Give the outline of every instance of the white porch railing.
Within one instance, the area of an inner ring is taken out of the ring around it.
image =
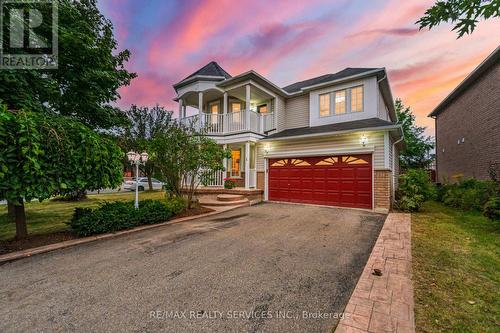
[[[252,111],[248,111],[250,113],[247,118],[247,110],[242,111],[234,112],[223,114],[211,114],[201,113],[201,120],[198,115],[182,118],[180,121],[185,124],[194,124],[200,128],[204,128],[207,132],[207,134],[226,134],[244,132],[249,131],[263,134],[275,128],[274,117],[274,113],[262,114]]]
[[[216,187],[224,186],[224,171],[221,170],[217,171],[209,170],[205,170],[204,173],[204,177],[203,175],[204,180],[201,185],[210,187],[213,186],[218,186]]]
[[[207,170],[203,170],[199,173],[201,173],[202,177],[196,176],[195,180],[195,184],[200,186],[213,187],[224,187],[224,171],[220,170],[221,171]],[[192,177],[188,176],[183,185],[188,187],[191,183]]]

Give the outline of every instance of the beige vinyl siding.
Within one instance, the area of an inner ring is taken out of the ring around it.
[[[283,98],[279,96],[276,97],[277,109],[277,131],[283,131],[286,127],[286,115],[287,117],[285,110],[285,102],[284,98]]]
[[[286,101],[285,114],[286,112],[285,127],[286,129],[304,127],[309,127],[309,95],[303,95],[287,99]]]
[[[339,148],[348,151],[349,148],[356,149],[361,149],[360,138],[363,133],[348,133],[350,134],[322,137],[315,137],[277,141],[259,142],[257,152],[257,171],[264,171],[264,147],[269,146],[270,153],[283,154],[293,151],[298,151]],[[384,132],[364,132],[368,140],[366,147],[374,147],[374,169],[384,169]]]

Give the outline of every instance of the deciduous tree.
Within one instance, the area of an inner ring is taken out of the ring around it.
[[[500,18],[500,0],[438,0],[434,5],[425,12],[425,15],[416,22],[420,27],[420,29],[427,27],[430,29],[444,22],[450,22],[454,24],[453,30],[457,30],[458,38],[460,38],[465,34],[471,34],[476,27],[480,19]]]
[[[434,155],[430,153],[435,145],[431,137],[424,134],[426,129],[427,128],[416,125],[415,120],[415,116],[412,112],[410,107],[404,106],[400,98],[395,101],[395,107],[398,118],[398,123],[402,125],[402,129],[404,134],[405,145],[405,149],[400,152],[400,165],[402,169],[417,168],[424,168],[429,166],[434,159]]]
[[[144,107],[139,107],[133,104],[130,109],[124,112],[129,122],[123,129],[118,139],[119,145],[126,151],[134,150],[140,153],[144,151],[151,152],[151,144],[154,138],[168,127],[172,121],[172,112],[167,111],[162,107],[158,105],[152,108]],[[153,189],[151,179],[157,169],[155,163],[155,159],[151,158],[144,165],[140,165],[140,169],[148,179],[149,190]]]
[[[122,165],[119,158],[124,154],[119,147],[110,140],[101,136],[81,123],[68,117],[21,110],[15,111],[9,111],[5,105],[0,105],[0,200],[7,200],[15,205],[16,237],[20,239],[27,236],[27,229],[24,202],[35,199],[43,200],[55,195],[64,195],[83,188],[93,190],[108,187],[114,187],[122,182]]]

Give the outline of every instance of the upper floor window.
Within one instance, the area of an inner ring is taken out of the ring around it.
[[[320,115],[321,117],[330,115],[330,93],[326,93],[328,94],[323,94],[319,95],[320,113]]]
[[[262,105],[258,106],[257,110],[258,110],[259,113],[268,113],[268,111],[267,104]]]
[[[213,114],[218,114],[219,112],[219,104],[217,103],[212,103],[214,104],[210,104],[210,113]]]
[[[335,91],[330,93],[320,94],[319,97],[319,113],[320,117],[331,116],[332,114],[339,115],[348,113],[353,112],[363,112],[363,86],[359,86],[357,87]]]
[[[357,86],[359,87],[351,88],[351,112],[362,112],[363,110],[363,87],[361,86]]]
[[[346,113],[346,90],[335,91],[335,114],[342,114]]]
[[[237,112],[241,111],[241,103],[239,102],[232,102],[231,105],[231,112]]]

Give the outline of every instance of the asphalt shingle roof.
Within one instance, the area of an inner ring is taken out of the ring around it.
[[[297,82],[284,87],[282,89],[289,93],[299,92],[302,88],[331,81],[336,80],[370,71],[380,69],[378,68],[346,68],[334,74],[328,74],[320,76],[306,80]]]
[[[187,77],[181,81],[181,82],[198,75],[209,76],[219,76],[227,78],[225,79],[231,78],[231,75],[224,70],[217,62],[213,61],[212,61]]]
[[[270,135],[265,139],[273,139],[296,136],[315,134],[319,134],[323,133],[341,131],[361,129],[388,126],[395,125],[395,123],[383,120],[379,118],[372,118],[368,119],[365,119],[347,122],[337,123],[319,126],[311,127],[305,127],[289,129],[280,132],[275,134]]]

